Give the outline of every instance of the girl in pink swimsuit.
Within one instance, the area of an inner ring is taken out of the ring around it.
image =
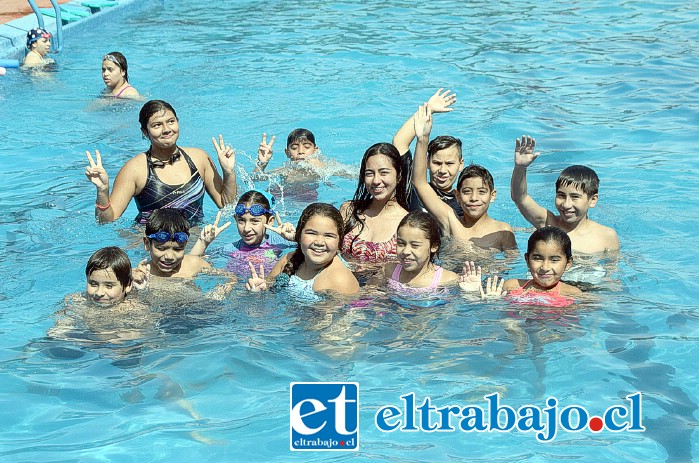
[[[446,286],[455,285],[458,281],[458,275],[435,264],[434,260],[438,253],[441,243],[441,239],[438,226],[434,218],[430,214],[420,211],[414,211],[405,216],[398,226],[396,243],[398,263],[389,263],[384,266],[384,274],[388,281],[388,288],[396,295],[423,298],[447,293]]]
[[[513,304],[555,307],[566,307],[575,303],[574,297],[582,293],[580,289],[571,285],[561,282],[561,277],[571,266],[573,262],[570,237],[558,227],[546,226],[535,231],[529,238],[527,251],[525,258],[532,279],[512,279],[504,282],[496,277],[487,279],[485,291],[481,287],[481,295],[485,298],[497,298],[501,297]]]
[[[114,51],[109,53],[103,57],[102,64],[102,78],[107,88],[104,91],[104,95],[116,98],[122,98],[139,99],[140,96],[137,90],[129,84],[128,71],[128,64],[124,55],[119,52]]]
[[[388,143],[377,143],[366,150],[361,163],[359,181],[353,199],[344,203],[340,208],[345,224],[344,231],[345,235],[342,245],[343,256],[354,258],[365,262],[383,262],[396,258],[396,231],[401,220],[407,213],[406,186],[405,174],[402,170],[402,164],[400,155],[395,147]]]

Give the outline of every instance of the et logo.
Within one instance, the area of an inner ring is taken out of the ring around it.
[[[359,385],[355,382],[340,383],[322,382],[314,383],[290,383],[290,447],[292,451],[321,451],[325,450],[340,451],[358,451],[359,411]]]

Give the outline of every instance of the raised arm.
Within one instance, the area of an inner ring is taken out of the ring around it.
[[[89,164],[86,168],[85,174],[89,181],[96,186],[97,191],[95,207],[95,216],[99,223],[106,223],[111,222],[121,217],[135,193],[136,186],[135,169],[136,161],[133,159],[127,162],[121,169],[116,178],[114,183],[113,194],[110,195],[109,180],[108,175],[102,164],[101,153],[95,149],[95,159],[88,150],[86,153]]]
[[[427,150],[432,123],[432,118],[426,104],[420,106],[413,117],[415,124],[415,132],[417,135],[417,141],[413,169],[412,182],[423,204],[429,213],[435,217],[444,230],[450,230],[449,223],[449,218],[450,214],[454,214],[450,206],[439,198],[439,197],[429,184],[427,178]]]
[[[223,179],[219,174],[217,169],[212,159],[204,152],[207,158],[207,165],[203,176],[206,190],[209,195],[219,208],[235,201],[237,196],[237,188],[235,168],[235,151],[230,145],[226,145],[221,134],[218,141],[212,136],[212,142],[216,150],[223,174]]]
[[[393,138],[392,144],[397,148],[401,156],[405,155],[408,151],[411,143],[416,136],[414,124],[414,116],[411,116],[401,127],[396,133]],[[450,106],[456,102],[456,95],[449,90],[444,91],[441,87],[435,94],[431,96],[427,103],[430,113],[450,112],[454,109]]]
[[[516,143],[514,157],[514,167],[511,179],[511,197],[526,220],[536,227],[540,228],[546,225],[548,210],[536,203],[532,197],[527,193],[527,181],[526,174],[528,166],[541,154],[533,151],[537,142],[531,137],[523,135],[521,139],[516,139]]]
[[[256,166],[253,172],[256,173],[263,173],[271,159],[273,154],[273,145],[276,137],[273,136],[268,144],[266,138],[266,133],[263,133],[261,142],[258,149],[258,156]]]

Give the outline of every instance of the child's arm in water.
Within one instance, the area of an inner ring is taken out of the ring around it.
[[[219,210],[213,224],[206,225],[202,230],[198,239],[190,251],[189,254],[194,256],[203,257],[205,254],[207,248],[220,233],[230,226],[232,222],[230,221],[219,227],[218,225],[221,215],[221,210]]]
[[[511,197],[526,220],[537,228],[545,227],[548,217],[552,213],[537,203],[528,193],[526,172],[528,167],[541,154],[534,151],[536,143],[534,139],[524,134],[521,139],[516,139],[516,143],[514,155],[514,167],[511,179]]]
[[[262,173],[264,172],[272,157],[273,153],[273,145],[276,137],[273,136],[268,144],[266,138],[266,133],[263,133],[261,142],[258,149],[258,156],[256,166],[252,173]]]
[[[412,114],[409,119],[403,124],[393,137],[392,144],[397,148],[400,155],[403,156],[408,152],[411,144],[416,136],[414,118]],[[450,106],[456,102],[456,94],[448,90],[444,91],[441,87],[430,98],[427,103],[428,109],[432,114],[435,113],[449,112],[454,109]]]
[[[345,264],[341,260],[339,256],[335,256],[331,264],[323,271],[322,278],[317,278],[313,287],[314,292],[328,291],[347,296],[356,295],[359,291],[359,284],[355,276]]]

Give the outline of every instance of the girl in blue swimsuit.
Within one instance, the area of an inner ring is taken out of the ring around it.
[[[322,299],[319,293],[328,292],[344,295],[355,295],[359,290],[359,285],[354,275],[339,256],[343,233],[343,220],[338,210],[330,204],[315,203],[308,206],[302,213],[295,231],[296,250],[283,256],[269,275],[270,284],[265,278],[264,268],[260,266],[259,271],[250,263],[251,276],[246,285],[247,290],[254,292],[266,290],[273,280],[275,286],[282,287],[295,299],[305,302],[313,302]]]

